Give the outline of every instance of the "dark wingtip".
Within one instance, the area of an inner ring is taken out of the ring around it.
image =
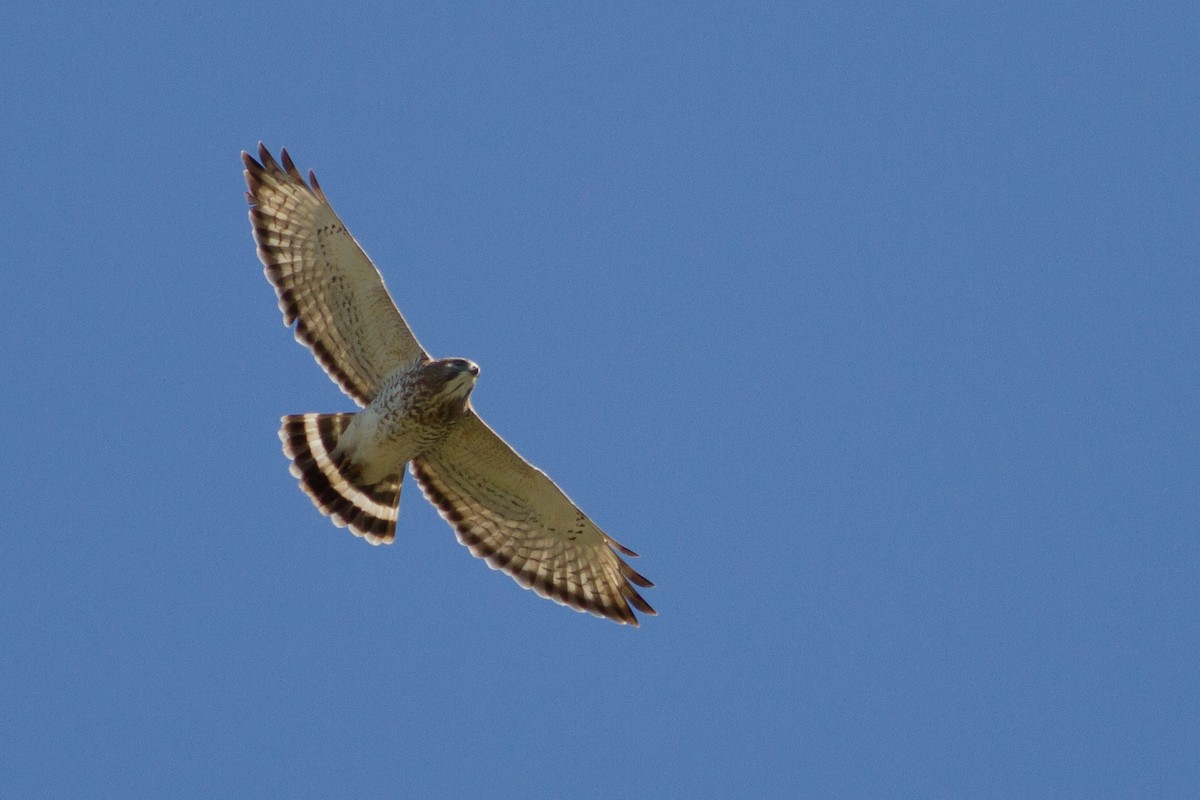
[[[261,164],[257,161],[247,151],[242,151],[241,155],[244,167],[244,177],[249,191],[246,194],[249,204],[253,206],[257,205],[257,199],[255,193],[261,185],[264,170]]]
[[[261,141],[258,146],[258,155],[264,169],[268,170],[275,169],[279,169],[278,164],[264,144]]]
[[[620,564],[620,570],[623,576],[632,583],[645,588],[650,588],[654,587],[654,583],[640,574],[626,563],[622,561]]]
[[[287,174],[297,182],[303,184],[304,180],[298,169],[296,167],[286,148],[281,149],[281,158],[284,170]]]
[[[242,151],[241,155],[248,184],[252,182],[258,183],[265,170],[263,166],[248,152]]]
[[[648,615],[657,616],[656,610],[648,604],[646,600],[635,591],[631,589],[626,596],[627,601],[640,611]]]

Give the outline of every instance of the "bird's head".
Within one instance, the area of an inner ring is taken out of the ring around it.
[[[475,385],[480,372],[478,365],[468,359],[456,358],[447,358],[429,362],[423,369],[424,377],[436,397],[447,403],[464,405]]]

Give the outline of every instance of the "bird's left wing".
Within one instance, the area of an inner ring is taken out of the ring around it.
[[[285,150],[281,153],[282,167],[260,143],[257,160],[243,151],[252,227],[266,275],[276,290],[286,326],[296,322],[295,337],[308,347],[333,380],[363,407],[373,399],[383,381],[395,368],[427,357],[386,289],[379,272],[336,215],[311,171],[306,183]]]
[[[523,586],[565,605],[625,624],[639,624],[632,608],[651,615],[656,613],[631,584],[646,587],[654,585],[630,567],[618,554],[637,555],[606,535],[542,472],[527,462],[471,411],[466,419],[456,423],[445,440],[410,463],[410,469],[425,494],[455,530],[460,541],[493,568],[505,571]]]

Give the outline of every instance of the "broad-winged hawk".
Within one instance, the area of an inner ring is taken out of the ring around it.
[[[634,610],[656,614],[633,586],[653,586],[617,554],[636,555],[603,532],[545,474],[526,461],[476,415],[469,400],[480,370],[466,359],[432,359],[415,338],[384,285],[381,275],[336,215],[311,171],[306,182],[284,149],[280,165],[260,143],[257,160],[243,151],[253,233],[266,275],[276,290],[284,320],[341,389],[363,408],[357,413],[285,415],[279,435],[294,474],[319,511],[373,544],[393,542],[405,464],[425,494],[471,552],[545,598],[622,623],[638,625]]]

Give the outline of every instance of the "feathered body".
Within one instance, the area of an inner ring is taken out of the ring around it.
[[[358,470],[364,482],[372,484],[390,475],[401,473],[407,463],[444,439],[453,424],[467,416],[469,396],[479,373],[478,367],[465,359],[441,359],[398,368],[384,382],[378,394],[353,420],[342,435],[334,455],[347,460]]]

